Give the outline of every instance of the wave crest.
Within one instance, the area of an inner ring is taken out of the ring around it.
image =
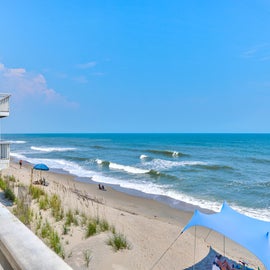
[[[121,170],[125,171],[129,173],[136,174],[144,174],[149,172],[149,170],[137,168],[135,167],[123,165],[115,163],[111,163],[110,161],[109,167],[113,169]]]
[[[161,171],[169,169],[176,167],[196,166],[208,165],[207,164],[207,163],[199,161],[175,161],[160,159],[153,159],[152,161],[146,162],[145,161],[144,165],[156,171]]]
[[[60,147],[39,147],[31,146],[30,148],[33,150],[43,152],[60,152],[73,151],[77,148]]]
[[[96,159],[96,163],[99,165],[104,166],[109,166],[110,162],[109,161],[99,160],[101,159]]]
[[[146,150],[151,153],[156,154],[167,156],[174,157],[186,156],[188,155],[177,151],[165,150],[155,150],[149,149],[151,150]]]

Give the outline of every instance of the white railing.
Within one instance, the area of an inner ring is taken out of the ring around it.
[[[6,94],[0,93],[0,117],[5,117],[9,116],[9,102],[10,94]]]
[[[11,270],[72,270],[72,268],[50,249],[30,230],[20,221],[4,206],[0,202],[0,269]]]
[[[10,158],[10,142],[6,141],[0,140],[0,170],[7,168],[9,166]]]

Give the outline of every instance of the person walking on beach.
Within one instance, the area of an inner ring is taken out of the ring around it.
[[[20,170],[22,167],[22,160],[20,160],[19,162]]]

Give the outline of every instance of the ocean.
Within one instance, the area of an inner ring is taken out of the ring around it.
[[[11,157],[15,159],[29,162],[33,164],[44,163],[53,171],[69,173],[75,175],[78,181],[102,183],[122,191],[139,196],[150,197],[168,204],[176,208],[185,203],[191,206],[204,208],[215,211],[219,211],[223,201],[227,201],[234,209],[253,217],[270,221],[270,134],[2,134],[2,139],[11,141]]]

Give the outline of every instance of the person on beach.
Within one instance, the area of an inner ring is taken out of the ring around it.
[[[20,170],[22,167],[22,160],[20,160],[19,162]]]
[[[222,270],[234,270],[224,258],[223,262],[222,259],[221,261],[222,255],[216,255],[214,263],[216,265]]]
[[[98,187],[99,185],[99,190],[101,190],[105,191],[105,189],[104,185],[99,184]]]

